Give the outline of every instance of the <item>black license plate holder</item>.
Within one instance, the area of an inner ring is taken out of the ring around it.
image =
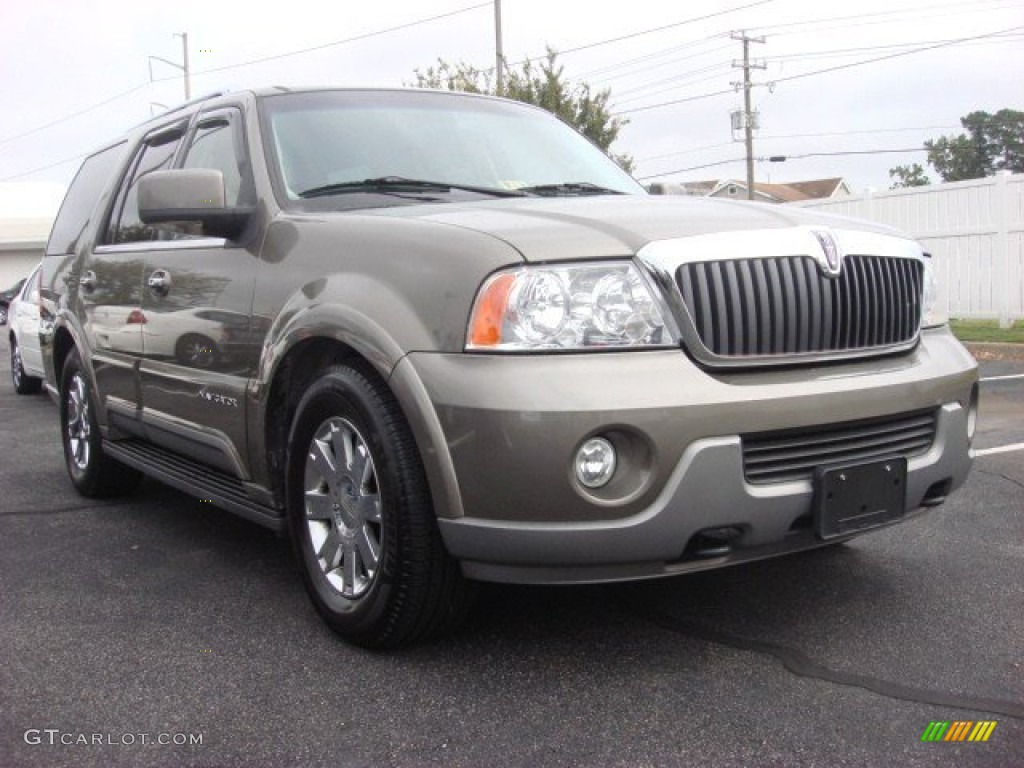
[[[815,532],[820,539],[827,540],[878,527],[903,517],[905,513],[907,462],[905,458],[900,457],[865,463],[856,463],[820,467],[816,470],[814,480],[814,518]]]

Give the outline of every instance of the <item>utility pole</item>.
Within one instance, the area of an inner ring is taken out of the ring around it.
[[[174,37],[181,37],[183,46],[183,65],[157,56],[149,56],[148,58],[150,81],[154,81],[152,65],[153,60],[159,61],[182,71],[184,78],[184,90],[186,103],[191,99],[190,74],[188,47],[188,36],[186,32],[181,33],[174,33]]]
[[[732,64],[733,68],[742,67],[743,71],[743,80],[741,84],[733,83],[743,88],[744,96],[744,106],[742,123],[745,132],[747,200],[754,200],[754,167],[753,144],[753,131],[756,126],[757,118],[756,114],[752,112],[751,91],[754,86],[750,79],[751,69],[766,69],[765,62],[751,63],[749,53],[750,42],[765,43],[765,37],[748,37],[745,32],[731,33],[731,39],[743,41],[743,59],[742,64],[734,60]]]
[[[175,33],[176,38],[181,36],[183,48],[183,67],[185,95],[186,102],[191,100],[190,75],[188,40],[188,35],[186,31],[181,33]]]
[[[496,50],[496,65],[495,69],[496,75],[496,95],[501,96],[504,91],[503,62],[503,49],[501,19],[501,0],[494,0],[495,20]]]

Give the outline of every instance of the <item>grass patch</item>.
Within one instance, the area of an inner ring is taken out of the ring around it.
[[[1024,322],[1018,320],[1008,329],[1001,329],[997,320],[976,320],[954,319],[949,322],[952,330],[960,341],[971,342],[1018,343],[1024,344]]]

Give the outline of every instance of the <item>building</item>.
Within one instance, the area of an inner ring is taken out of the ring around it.
[[[759,202],[776,203],[783,203],[834,198],[851,194],[851,190],[841,177],[778,184],[754,182],[754,200]],[[649,190],[655,194],[678,194],[747,200],[747,186],[745,181],[730,179],[677,183],[658,182],[649,186]]]
[[[0,187],[0,290],[5,289],[27,275],[41,259],[49,233],[64,194],[64,186],[56,184],[17,183],[2,183]]]

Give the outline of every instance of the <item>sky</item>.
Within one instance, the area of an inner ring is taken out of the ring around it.
[[[764,42],[750,42],[754,106],[761,122],[754,141],[755,179],[775,183],[842,176],[854,192],[890,187],[889,169],[898,164],[926,163],[923,141],[960,131],[960,117],[977,110],[1024,109],[1024,0],[861,0],[857,3],[798,0],[633,0],[620,4],[587,0],[501,0],[502,41],[510,66],[555,48],[569,80],[611,90],[612,111],[629,120],[612,149],[635,158],[634,176],[645,182],[745,178],[744,146],[731,131],[730,113],[742,106],[742,94],[731,85],[742,79],[742,44],[730,35],[743,32]],[[53,207],[86,153],[184,97],[182,71],[151,56],[182,63],[182,31],[188,34],[192,95],[267,85],[405,86],[439,58],[493,68],[495,45],[495,3],[478,0],[382,0],[372,3],[343,0],[290,0],[268,4],[254,0],[130,0],[1,0],[0,9],[0,187],[26,190],[18,211]]]

